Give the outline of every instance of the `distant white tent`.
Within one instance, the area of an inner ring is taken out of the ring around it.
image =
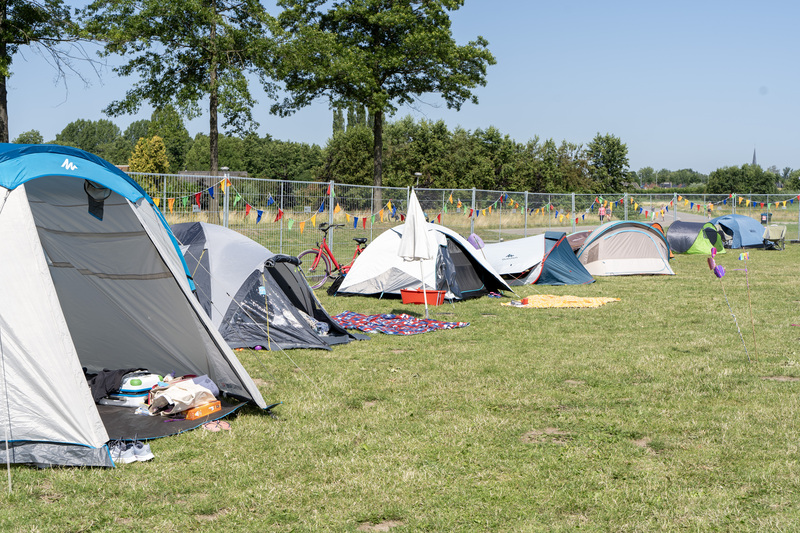
[[[0,144],[0,370],[0,425],[9,437],[10,462],[86,466],[113,466],[107,445],[109,438],[142,438],[142,426],[149,417],[135,416],[132,409],[96,405],[83,369],[98,373],[104,369],[145,368],[157,374],[207,374],[225,394],[266,407],[258,388],[206,316],[192,292],[186,266],[162,216],[146,193],[129,177],[107,162],[80,150],[63,146]],[[178,431],[183,423],[157,425],[161,436]]]
[[[425,223],[429,241],[434,244],[436,253],[431,259],[421,260],[422,272],[418,262],[404,261],[398,253],[400,241],[406,228],[404,224],[387,230],[376,238],[357,259],[339,287],[337,294],[350,294],[382,296],[387,295],[400,295],[401,289],[418,289],[423,282],[427,288],[447,291],[445,297],[452,300],[459,300],[482,296],[490,292],[511,289],[495,270],[469,242],[457,233],[441,225]]]

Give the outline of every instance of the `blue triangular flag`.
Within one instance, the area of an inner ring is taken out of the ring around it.
[[[260,222],[261,218],[262,218],[263,212],[262,210],[257,210],[257,217],[256,224]]]
[[[358,217],[354,217],[354,223],[353,225],[354,229],[357,228],[358,221]]]
[[[267,201],[267,205],[269,206],[273,205],[274,201],[274,199],[269,194]]]
[[[211,198],[214,198],[214,188],[212,185],[208,190],[208,192]]]

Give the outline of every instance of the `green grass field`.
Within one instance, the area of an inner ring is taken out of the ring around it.
[[[719,283],[702,257],[679,256],[671,262],[677,276],[600,278],[589,286],[519,288],[518,297],[539,294],[616,297],[622,300],[594,309],[521,309],[500,305],[510,300],[488,298],[431,308],[431,318],[469,322],[469,327],[408,337],[381,335],[329,351],[237,352],[269,402],[282,401],[273,418],[250,408],[231,421],[232,430],[213,433],[201,430],[151,442],[156,459],[111,470],[11,467],[13,492],[0,495],[0,530],[17,532],[112,531],[465,531],[651,531],[656,530],[795,531],[800,523],[800,355],[800,290],[797,285],[800,246],[791,245],[784,251],[751,251],[747,267],[735,252],[716,256],[729,272]],[[332,297],[317,291],[331,315],[346,310],[368,313],[405,312],[421,315],[424,310],[392,300]],[[722,288],[736,316],[752,362],[748,360]]]

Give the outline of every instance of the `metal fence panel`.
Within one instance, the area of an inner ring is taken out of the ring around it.
[[[274,252],[295,255],[314,246],[321,240],[320,222],[343,225],[329,233],[329,245],[340,262],[349,263],[355,246],[352,238],[365,237],[370,240],[404,220],[410,189],[339,184],[332,182],[311,182],[259,179],[226,175],[171,175],[131,173],[158,205],[169,223],[200,221],[225,225],[259,242]],[[800,195],[789,192],[770,195],[718,195],[638,192],[603,195],[585,194],[568,194],[470,189],[417,189],[418,199],[429,221],[444,225],[466,236],[474,232],[487,242],[518,238],[551,230],[570,232],[592,229],[600,223],[597,209],[605,205],[609,220],[635,220],[668,224],[677,219],[701,221],[732,213],[750,216],[765,224],[787,225],[787,236],[800,236]]]

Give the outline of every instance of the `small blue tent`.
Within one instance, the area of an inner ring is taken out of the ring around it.
[[[710,220],[711,224],[718,225],[727,236],[730,236],[730,245],[726,247],[736,249],[757,246],[763,246],[764,227],[759,222],[752,218],[743,215],[731,214],[715,218]]]

